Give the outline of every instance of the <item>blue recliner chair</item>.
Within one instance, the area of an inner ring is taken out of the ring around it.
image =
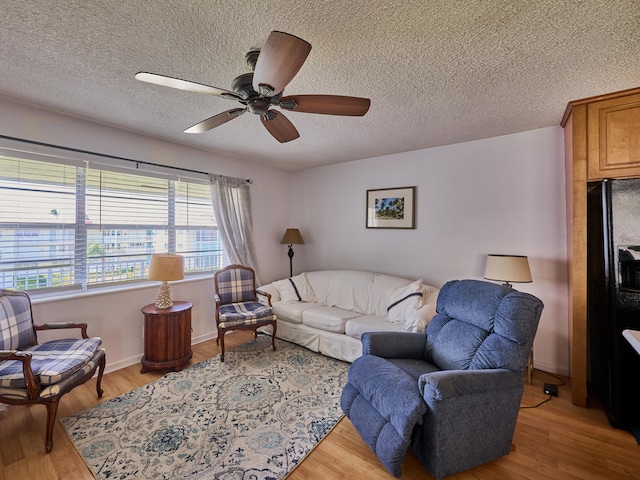
[[[450,281],[442,287],[437,300],[437,314],[428,325],[426,334],[395,332],[373,332],[362,335],[363,355],[354,361],[349,370],[348,382],[343,391],[341,401],[342,409],[359,433],[390,473],[399,478],[404,457],[408,447],[436,479],[486,463],[509,453],[514,432],[524,385],[524,372],[544,304],[537,298],[509,287],[476,280]]]

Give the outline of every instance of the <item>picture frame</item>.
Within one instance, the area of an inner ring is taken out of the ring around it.
[[[389,229],[415,229],[415,196],[416,186],[407,187],[390,188],[366,190],[366,228]]]

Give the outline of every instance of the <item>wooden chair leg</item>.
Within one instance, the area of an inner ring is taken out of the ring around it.
[[[106,357],[104,354],[99,365],[98,377],[97,378],[96,389],[98,398],[101,398],[103,394],[103,391],[101,387],[101,383],[106,364]]]
[[[60,399],[60,396],[49,397],[46,402],[47,416],[46,426],[45,445],[45,449],[46,453],[50,453],[52,449],[53,445],[53,431],[57,414],[57,411]]]
[[[224,336],[224,330],[222,330],[218,329],[218,333],[217,342],[219,339],[219,341],[221,348],[221,362],[224,362],[225,353]]]
[[[275,351],[276,349],[275,342],[277,326],[276,322],[274,321],[272,325],[273,326],[272,335],[272,350]]]

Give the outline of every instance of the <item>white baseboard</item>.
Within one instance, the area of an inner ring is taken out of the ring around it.
[[[209,332],[209,333],[192,338],[192,345],[194,345],[205,342],[206,341],[217,338],[217,331],[213,331],[215,332]]]
[[[539,370],[543,372],[547,372],[558,375],[569,377],[570,375],[567,370],[556,365],[544,362],[536,361],[534,358],[534,369]],[[535,376],[535,371],[534,374]]]
[[[140,363],[143,356],[143,353],[135,356],[112,363],[107,362],[105,369],[105,374]],[[194,345],[217,338],[217,331],[209,333],[192,338],[191,344]]]
[[[135,356],[112,363],[107,362],[105,369],[105,373],[109,373],[120,369],[128,367],[137,363],[139,364],[144,354],[140,354]],[[108,350],[107,352],[107,360],[108,358]]]

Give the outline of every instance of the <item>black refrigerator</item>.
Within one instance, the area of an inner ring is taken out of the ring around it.
[[[587,193],[587,345],[588,389],[589,395],[599,397],[611,424],[615,427],[628,429],[640,426],[640,356],[621,334],[624,329],[640,329],[640,179],[622,179],[589,183]]]

